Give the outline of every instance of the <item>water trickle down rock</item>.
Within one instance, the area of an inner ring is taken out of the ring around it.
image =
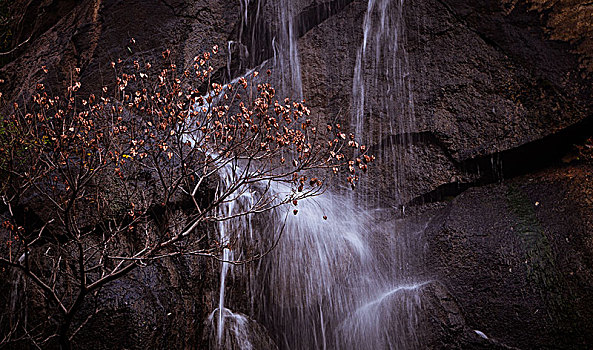
[[[381,142],[384,135],[400,136],[397,143],[379,150],[380,159],[379,163],[392,165],[396,205],[402,205],[408,200],[406,192],[406,165],[411,149],[411,133],[415,131],[414,107],[411,84],[409,77],[408,57],[405,48],[404,0],[369,0],[363,24],[363,40],[358,50],[354,73],[352,91],[352,127],[362,144],[373,145]],[[382,195],[375,192],[375,196]]]

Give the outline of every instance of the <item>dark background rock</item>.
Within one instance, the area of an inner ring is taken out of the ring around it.
[[[545,170],[498,184],[468,190],[454,199],[437,215],[426,231],[428,269],[455,299],[454,303],[462,310],[468,326],[508,345],[523,349],[587,349],[593,343],[593,325],[591,311],[593,281],[591,252],[592,187],[592,165],[578,165]]]

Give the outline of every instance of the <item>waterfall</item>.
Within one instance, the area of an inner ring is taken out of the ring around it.
[[[235,255],[231,246],[239,244],[241,239],[253,239],[253,226],[251,222],[252,214],[238,216],[235,218],[218,222],[219,242],[222,248],[220,283],[219,296],[217,312],[217,341],[222,344],[225,320],[228,316],[236,320],[238,315],[233,314],[230,310],[225,308],[225,287],[226,279],[230,266],[229,262],[235,260]],[[218,208],[218,214],[220,218],[231,217],[240,213],[244,212],[255,205],[255,198],[251,189],[244,185],[243,188],[238,189],[232,197],[222,203]],[[223,196],[228,189],[235,184],[242,171],[236,162],[229,162],[219,170],[220,183],[217,193],[218,196]],[[240,326],[245,323],[236,321],[233,326],[237,330],[237,334],[241,334]]]
[[[265,61],[270,61],[270,65],[276,81],[276,87],[285,95],[296,101],[302,100],[302,84],[298,46],[298,38],[296,18],[300,3],[293,0],[276,0],[272,1],[260,0],[240,0],[241,16],[241,24],[239,32],[238,41],[228,41],[229,58],[227,65],[227,70],[229,74],[229,80],[232,80],[232,71],[230,62],[234,59],[232,54],[233,50],[238,49],[239,62],[237,62],[240,67],[238,74],[243,74],[245,69],[258,65]]]
[[[411,260],[417,247],[406,246],[401,242],[420,242],[421,231],[407,232],[407,236],[397,235],[392,221],[379,221],[375,212],[358,208],[350,197],[328,192],[321,196],[297,202],[298,215],[286,214],[293,208],[279,207],[265,219],[255,224],[250,215],[238,217],[220,222],[218,227],[220,243],[223,247],[218,308],[211,313],[209,320],[217,341],[218,349],[253,349],[251,340],[259,338],[246,316],[232,311],[225,306],[225,290],[227,276],[230,270],[229,260],[241,258],[232,246],[242,247],[254,245],[258,251],[266,251],[273,240],[281,239],[281,243],[257,265],[249,265],[239,272],[240,278],[251,278],[250,284],[255,319],[259,320],[276,336],[281,348],[302,349],[366,349],[371,343],[373,348],[409,349],[418,347],[415,330],[417,309],[420,305],[419,291],[426,282],[417,281],[398,263]],[[257,197],[257,188],[244,187],[220,207],[219,215],[228,216],[242,212],[253,205]],[[229,162],[219,171],[220,183],[218,191],[221,195],[242,171],[237,163]],[[270,191],[280,199],[291,194],[291,187],[277,182]]]
[[[329,191],[321,196],[300,201],[295,208],[279,207],[255,224],[250,216],[219,224],[221,245],[238,236],[250,238],[258,251],[264,251],[272,241],[281,238],[278,246],[259,262],[236,269],[238,277],[249,281],[239,287],[249,288],[251,317],[265,326],[279,347],[284,349],[415,349],[421,347],[416,331],[423,287],[430,282],[419,278],[413,267],[419,264],[423,233],[426,226],[411,227],[396,219],[389,209],[375,209],[357,204],[357,198],[334,191]],[[383,160],[393,165],[393,177],[399,205],[403,201],[405,185],[404,167],[409,134],[414,128],[414,116],[406,53],[403,44],[403,0],[369,0],[363,26],[363,40],[358,51],[352,89],[354,111],[351,123],[362,143],[373,144],[382,134],[403,135],[400,149],[393,148]],[[273,49],[273,63],[280,75],[278,83],[282,84],[282,93],[293,98],[302,98],[299,55],[294,20],[299,2],[287,0],[273,2],[279,28],[268,43]],[[222,261],[218,309],[210,315],[211,325],[217,318],[216,334],[219,346],[226,349],[247,349],[256,348],[249,340],[253,325],[245,316],[225,308],[225,285],[230,266]],[[254,200],[248,195],[223,206],[221,214],[227,215]],[[241,0],[243,23],[255,23],[246,10],[251,1]],[[232,251],[223,249],[223,260],[233,258]],[[273,191],[282,193],[288,190],[279,185]],[[261,4],[258,0],[256,17],[261,15]],[[224,187],[224,176],[233,176],[226,171],[220,176]],[[287,214],[293,209],[298,209],[298,215]]]
[[[396,204],[401,205],[406,202],[406,166],[411,140],[410,136],[415,130],[414,106],[409,71],[408,57],[405,48],[404,0],[369,0],[363,23],[363,39],[357,53],[353,79],[352,96],[353,102],[352,123],[355,133],[363,144],[373,145],[388,135],[396,136],[399,141],[397,145],[391,145],[391,150],[384,150],[380,163],[393,165],[393,176]],[[376,192],[376,196],[382,195]]]
[[[377,217],[378,213],[358,208],[349,197],[326,192],[323,196],[299,202],[299,215],[287,217],[281,243],[261,264],[256,275],[260,278],[256,295],[264,296],[257,302],[261,312],[257,317],[277,336],[281,349],[412,349],[418,347],[415,330],[417,310],[420,306],[419,292],[426,282],[417,281],[398,268],[395,251],[404,248],[390,235],[397,235],[392,222],[380,222]],[[422,231],[411,232],[411,239],[418,239]],[[276,215],[275,225],[281,224],[281,215]]]
[[[282,75],[282,86],[284,93],[296,100],[302,100],[303,96],[302,91],[302,84],[300,68],[300,62],[295,23],[295,1],[291,0],[279,0],[277,3],[277,12],[279,16],[279,20],[280,26],[277,40],[274,40],[278,47],[275,51],[276,55],[275,60]]]
[[[217,337],[215,347],[223,349],[230,349],[237,348],[243,350],[253,350],[253,345],[250,339],[249,329],[248,325],[249,321],[244,315],[234,313],[228,309],[218,306],[220,307],[211,313],[208,320],[211,325],[216,325]],[[223,319],[227,324],[226,326],[222,323]],[[221,289],[225,286],[221,283]],[[218,318],[218,322],[215,322],[215,318]]]

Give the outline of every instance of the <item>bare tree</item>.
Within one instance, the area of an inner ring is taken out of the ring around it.
[[[38,332],[15,321],[3,325],[2,343],[25,340],[40,347],[57,343],[63,349],[71,349],[71,340],[86,322],[73,322],[87,296],[95,294],[105,285],[154,260],[183,255],[203,256],[222,260],[221,251],[234,242],[212,239],[213,223],[268,211],[325,192],[325,174],[346,174],[348,183],[354,187],[359,171],[364,171],[373,158],[337,125],[319,125],[303,103],[278,99],[272,86],[263,82],[257,72],[226,85],[211,83],[210,51],[196,57],[192,69],[180,70],[169,59],[170,52],[164,51],[164,69],[157,72],[146,62],[112,62],[117,78],[113,85],[84,98],[79,95],[78,69],[73,72],[71,85],[64,96],[51,96],[43,85],[38,85],[31,102],[4,107],[9,113],[0,126],[1,199],[4,206],[2,235],[7,241],[0,257],[0,265],[16,270],[35,286],[52,307],[48,314],[57,326],[51,332]],[[234,211],[219,210],[227,203],[235,201],[248,191],[253,200]],[[273,248],[273,244],[262,251],[252,251],[234,263],[243,263],[261,258]],[[195,86],[208,86],[207,91],[199,92]],[[359,156],[349,161],[345,154]]]

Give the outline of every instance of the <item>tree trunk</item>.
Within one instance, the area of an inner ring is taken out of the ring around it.
[[[66,315],[66,316],[62,324],[60,325],[59,330],[59,342],[60,350],[71,350],[71,343],[68,335],[72,318],[70,315]]]

